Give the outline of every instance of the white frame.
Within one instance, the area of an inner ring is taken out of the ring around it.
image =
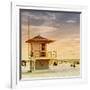
[[[17,2],[13,2],[12,4],[11,2],[11,47],[12,45],[11,50],[11,86],[12,88],[25,87],[39,86],[54,85],[57,83],[57,85],[74,84],[84,83],[87,82],[87,53],[86,55],[87,47],[86,49],[87,45],[87,22],[86,24],[87,18],[87,7],[85,6],[79,6],[67,5],[51,4],[39,3],[37,6],[37,3],[33,3],[19,2],[21,3]],[[50,80],[51,79],[46,80],[45,79],[43,83],[42,80],[38,80],[38,82],[34,80],[35,81],[20,81],[19,78],[19,64],[20,66],[19,59],[19,10],[20,8],[25,9],[32,9],[39,10],[37,9],[43,10],[47,10],[62,11],[79,12],[83,13],[81,15],[80,36],[80,51],[81,55],[80,53],[81,63],[81,71],[80,69],[81,76],[78,78],[70,78],[58,79],[54,80],[56,79]]]

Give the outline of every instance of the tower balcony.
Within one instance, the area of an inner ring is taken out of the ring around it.
[[[57,57],[57,52],[55,51],[46,51],[48,52],[44,51],[37,50],[33,52],[31,52],[31,58],[39,59],[43,59],[41,60],[46,59],[56,59]]]

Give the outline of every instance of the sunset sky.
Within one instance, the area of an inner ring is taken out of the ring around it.
[[[58,12],[50,11],[43,11],[27,10],[21,10],[21,37],[22,45],[21,43],[22,47],[22,59],[24,60],[28,60],[28,44],[24,42],[27,40],[28,40],[28,24],[29,24],[30,38],[32,38],[37,35],[41,35],[43,37],[53,40],[55,40],[55,42],[48,44],[48,51],[52,51],[53,50],[57,51],[57,57],[61,59],[79,59],[80,57],[80,13],[74,12],[64,12],[56,11]],[[29,23],[28,22],[29,20]]]

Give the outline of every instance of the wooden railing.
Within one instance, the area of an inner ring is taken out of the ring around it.
[[[52,58],[56,58],[57,56],[57,52],[55,51],[51,51],[45,52],[47,51],[41,51],[37,50],[33,52],[32,51],[33,55],[31,57],[37,58],[38,57],[43,57]]]

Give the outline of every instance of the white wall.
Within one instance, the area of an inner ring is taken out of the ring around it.
[[[10,35],[10,0],[0,0],[0,62],[1,60],[0,65],[0,90],[8,90],[8,89],[10,90],[10,38],[11,40]],[[57,90],[77,90],[75,89],[80,90],[90,90],[89,86],[90,82],[90,64],[89,66],[90,61],[90,57],[89,57],[90,52],[89,48],[90,50],[90,40],[89,42],[90,34],[89,36],[90,31],[90,26],[89,28],[90,24],[89,26],[90,22],[90,4],[89,6],[90,1],[89,3],[90,0],[23,0],[24,1],[30,1],[37,2],[38,5],[38,2],[43,2],[44,4],[44,2],[48,3],[46,2],[51,3],[58,3],[63,4],[63,3],[67,4],[80,5],[87,5],[88,7],[88,31],[87,35],[89,35],[87,36],[88,40],[87,38],[88,44],[88,52],[87,50],[88,58],[88,72],[89,70],[88,75],[88,83],[86,84],[72,85],[68,85],[62,86],[58,84],[59,85],[55,84],[57,85],[52,85],[44,87],[33,87],[29,89],[38,90],[50,90],[48,89]],[[19,1],[20,1],[22,0],[16,0]],[[25,90],[27,89],[22,89]],[[13,0],[15,1],[17,1],[15,0]]]

